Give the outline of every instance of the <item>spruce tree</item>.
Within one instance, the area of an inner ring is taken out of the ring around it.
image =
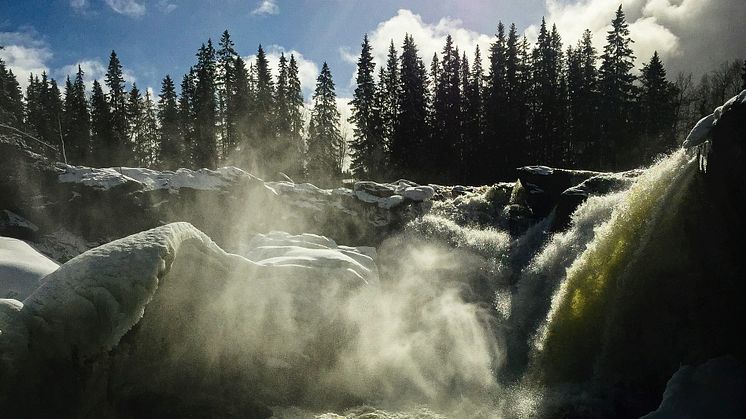
[[[6,67],[5,63],[0,57],[0,123],[19,128],[23,125],[24,109],[21,89],[16,77],[10,69]]]
[[[68,76],[65,88],[63,118],[63,133],[68,161],[72,164],[89,164],[90,134],[90,117],[84,82],[83,78],[85,74],[79,65],[78,69],[74,82],[71,82]]]
[[[464,154],[466,172],[464,173],[465,179],[468,183],[483,183],[494,180],[490,175],[487,163],[492,159],[484,157],[484,143],[482,114],[483,110],[483,74],[480,51],[478,45],[475,50],[473,66],[469,70],[465,54],[462,63],[463,119],[463,134],[465,147]]]
[[[217,105],[215,84],[216,70],[216,64],[215,51],[209,39],[207,45],[203,44],[197,53],[198,61],[195,71],[196,82],[194,88],[193,104],[194,126],[194,139],[192,151],[193,164],[198,168],[216,168],[218,162],[217,125]]]
[[[394,126],[394,133],[390,146],[390,159],[395,176],[405,176],[411,179],[423,180],[422,172],[425,168],[428,140],[428,78],[425,66],[420,56],[412,35],[406,34],[404,40],[400,62],[398,110]]]
[[[342,143],[344,140],[340,132],[340,115],[336,105],[336,96],[333,79],[328,65],[324,61],[320,75],[318,75],[315,91],[312,99],[313,103],[309,127],[308,150],[308,171],[309,177],[323,185],[328,185],[341,175],[340,154],[344,148]]]
[[[515,24],[511,24],[506,41],[505,62],[505,91],[506,95],[505,126],[504,135],[502,139],[505,166],[496,170],[491,180],[494,180],[494,176],[505,177],[513,175],[513,169],[529,162],[525,157],[527,153],[526,141],[527,131],[527,117],[528,111],[527,106],[528,96],[527,91],[530,78],[530,71],[527,41],[519,39]]]
[[[49,129],[48,137],[44,139],[49,143],[59,145],[63,139],[62,135],[61,124],[63,109],[63,105],[61,93],[55,79],[50,79],[48,93],[45,99],[44,107]]]
[[[393,140],[396,119],[399,112],[399,58],[392,39],[388,51],[386,63],[381,76],[379,88],[381,96],[380,99],[380,116],[381,120],[380,129],[380,134],[382,143],[376,151],[376,156],[380,157],[379,151],[382,147],[383,155],[387,157],[390,145]],[[378,167],[376,171],[383,172],[388,165],[388,161],[385,157],[383,160],[377,162]]]
[[[303,136],[304,124],[304,101],[299,74],[299,70],[297,62],[293,54],[291,54],[288,67],[288,82],[286,96],[288,102],[289,136],[289,145],[297,157],[293,169],[288,171],[291,176],[301,177],[305,175],[305,170],[304,157],[306,153],[306,148]]]
[[[226,107],[226,117],[228,134],[233,146],[227,150],[227,157],[229,162],[253,169],[256,165],[256,154],[250,143],[251,94],[249,83],[249,75],[244,60],[239,56],[234,59],[233,70],[233,80]]]
[[[217,107],[217,119],[219,127],[219,140],[221,147],[221,160],[225,159],[230,150],[235,149],[235,138],[231,138],[227,120],[227,106],[228,98],[232,89],[232,81],[234,77],[233,62],[238,55],[235,50],[235,46],[229,33],[226,29],[221,36],[219,43],[219,47],[216,53],[217,60],[216,73]]]
[[[263,48],[260,44],[255,62],[256,76],[256,83],[253,107],[254,107],[254,145],[258,152],[260,166],[259,169],[260,173],[266,174],[273,173],[276,169],[279,148],[276,140],[275,119],[274,113],[275,109],[274,98],[275,98],[274,83],[269,66],[269,63]]]
[[[134,82],[127,98],[126,113],[128,125],[128,142],[127,140],[128,147],[132,149],[131,160],[123,163],[126,164],[131,164],[137,167],[145,167],[145,161],[146,147],[142,133],[142,124],[143,102],[141,93]]]
[[[287,174],[297,174],[298,162],[301,158],[298,147],[292,132],[292,122],[291,117],[295,112],[292,108],[296,105],[290,90],[290,69],[288,61],[283,51],[280,56],[278,67],[278,72],[277,83],[275,89],[275,111],[274,115],[275,119],[276,139],[276,165],[275,170]]]
[[[353,138],[350,146],[351,150],[351,170],[358,179],[373,179],[383,175],[380,171],[384,157],[384,150],[380,130],[380,110],[376,105],[375,63],[373,61],[372,50],[366,33],[363,39],[361,53],[357,63],[356,86],[351,103],[352,113],[348,121],[354,125]]]
[[[149,90],[143,98],[140,130],[141,128],[140,137],[144,146],[142,157],[143,166],[147,167],[151,167],[157,164],[159,153],[159,141],[158,118],[155,104]]]
[[[111,166],[112,142],[113,135],[111,122],[111,112],[109,107],[109,103],[98,80],[94,80],[91,99],[91,158],[88,163],[97,167]]]
[[[598,142],[600,134],[598,112],[599,98],[598,85],[597,54],[592,42],[592,34],[587,28],[575,48],[568,48],[567,59],[569,136],[573,139],[575,150],[569,163],[592,169],[600,169]]]
[[[132,155],[132,151],[128,143],[127,94],[125,90],[125,84],[122,66],[115,52],[112,50],[104,81],[109,89],[108,97],[109,107],[111,111],[111,119],[112,139],[111,150],[107,154],[105,164],[110,165],[121,165],[126,163],[131,160]]]
[[[563,165],[565,133],[564,129],[565,119],[564,109],[565,103],[564,84],[561,43],[555,26],[550,33],[543,18],[536,45],[532,53],[532,65],[533,71],[532,80],[531,115],[531,145],[535,160],[544,164],[555,165]]]
[[[674,126],[675,118],[674,100],[676,95],[675,86],[666,79],[666,71],[656,50],[649,62],[643,65],[640,80],[641,84],[639,102],[640,115],[638,117],[641,127],[641,144],[639,145],[640,155],[643,161],[648,161],[658,153],[667,151],[675,146]]]
[[[452,36],[448,35],[442,53],[437,83],[433,101],[434,114],[433,123],[434,137],[432,141],[433,157],[432,165],[438,171],[432,175],[439,181],[453,181],[461,169],[460,150],[459,146],[460,140],[461,117],[460,108],[461,100],[460,77],[460,59],[458,49],[453,44]]]
[[[177,169],[182,161],[181,155],[184,151],[183,138],[181,132],[176,90],[174,82],[168,74],[162,82],[158,105],[158,120],[159,130],[158,134],[159,150],[158,160],[161,167],[165,169]]]
[[[183,76],[180,88],[180,93],[178,107],[183,149],[179,166],[187,168],[194,167],[193,153],[195,138],[194,100],[195,91],[194,69],[190,68],[189,72]]]
[[[612,27],[608,32],[604,52],[601,56],[600,77],[600,119],[602,127],[603,148],[603,167],[609,169],[618,169],[630,166],[630,157],[627,152],[629,146],[628,141],[636,135],[631,129],[634,99],[635,95],[635,76],[631,73],[634,66],[634,58],[630,45],[633,42],[629,35],[629,29],[621,5],[617,11],[615,16],[611,23]]]
[[[483,178],[487,171],[495,168],[500,171],[509,165],[508,159],[511,154],[507,152],[504,142],[508,126],[508,94],[507,71],[507,43],[503,24],[499,21],[495,41],[490,45],[488,74],[486,78],[484,111],[485,129],[485,145],[483,151],[483,158],[476,162],[478,175]]]

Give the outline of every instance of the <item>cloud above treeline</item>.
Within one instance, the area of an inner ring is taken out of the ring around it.
[[[594,35],[594,42],[600,51],[605,43],[605,37],[617,8],[621,4],[627,18],[634,43],[632,47],[639,65],[649,60],[654,51],[658,51],[672,76],[678,71],[690,71],[698,75],[714,68],[723,61],[746,58],[746,3],[742,0],[620,0],[578,0],[574,1],[546,0],[548,24],[556,24],[565,45],[572,45],[578,40],[586,28],[591,30]],[[535,25],[527,29],[527,35],[535,37],[539,25]]]
[[[252,15],[278,15],[280,10],[276,0],[264,0],[259,3],[257,7],[251,11]]]

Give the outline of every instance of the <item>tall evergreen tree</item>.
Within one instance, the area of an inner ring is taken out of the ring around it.
[[[531,75],[527,39],[519,39],[515,24],[511,24],[506,41],[505,62],[505,89],[506,93],[505,128],[502,140],[503,145],[502,149],[507,163],[502,170],[498,169],[491,179],[485,179],[485,181],[494,180],[495,175],[502,177],[513,174],[511,169],[530,162],[526,159],[527,116],[528,88]]]
[[[112,121],[109,103],[98,80],[94,80],[92,91],[91,102],[91,158],[88,163],[100,167],[110,166],[112,161],[111,155],[113,142]]]
[[[676,95],[675,86],[667,80],[665,69],[656,50],[649,62],[643,66],[640,79],[641,84],[639,102],[639,109],[640,113],[638,117],[641,127],[641,132],[638,159],[649,160],[657,153],[665,152],[675,146],[675,138],[674,131],[675,115],[674,102]]]
[[[179,166],[184,167],[193,167],[193,153],[195,138],[194,98],[195,92],[194,69],[190,68],[189,72],[183,76],[180,88],[180,93],[178,107],[183,149]]]
[[[563,163],[563,152],[565,136],[564,127],[564,109],[565,101],[561,43],[555,26],[550,33],[543,18],[536,45],[532,53],[532,62],[533,74],[532,81],[531,146],[535,154],[533,158],[551,165],[558,165]]]
[[[601,110],[600,119],[602,126],[602,136],[605,142],[604,151],[604,168],[618,169],[629,165],[630,158],[627,152],[629,139],[634,137],[635,133],[630,131],[632,120],[635,91],[635,76],[631,73],[634,66],[634,57],[630,45],[633,42],[629,35],[629,29],[621,5],[617,11],[615,16],[611,23],[612,27],[608,32],[600,69],[600,90]]]
[[[351,170],[356,177],[365,179],[376,178],[382,175],[381,170],[384,157],[384,149],[382,141],[380,128],[381,120],[380,110],[376,105],[375,65],[373,61],[372,50],[366,33],[363,39],[361,53],[357,63],[356,88],[350,103],[352,111],[349,122],[354,124],[353,139],[350,146],[351,150]]]
[[[461,100],[460,77],[460,60],[458,48],[453,45],[452,37],[448,34],[442,53],[439,74],[433,101],[434,115],[433,121],[435,134],[432,142],[433,156],[433,165],[439,173],[432,174],[440,181],[452,181],[460,171],[461,158],[460,139],[461,119],[460,108]]]
[[[227,113],[226,118],[227,124],[228,136],[233,144],[232,149],[228,149],[227,157],[232,164],[239,164],[246,167],[255,168],[257,163],[257,157],[255,151],[251,146],[250,138],[251,130],[250,124],[251,120],[251,95],[248,69],[243,59],[239,56],[234,59],[233,70],[234,68],[232,86],[228,99],[226,109]]]
[[[574,141],[575,151],[570,161],[572,164],[590,168],[599,169],[600,157],[597,147],[600,135],[598,114],[599,98],[598,85],[597,54],[592,42],[592,35],[590,30],[586,29],[576,47],[568,49],[567,65],[568,89],[568,109],[569,135]]]
[[[303,134],[305,121],[304,120],[304,101],[297,62],[293,54],[291,54],[288,67],[288,81],[286,95],[288,110],[289,130],[288,135],[289,141],[289,145],[297,156],[294,169],[290,170],[288,174],[292,176],[302,177],[306,173],[304,161],[306,150]]]
[[[412,35],[406,34],[404,40],[400,62],[398,113],[395,121],[393,138],[389,147],[391,164],[396,176],[405,176],[411,179],[419,179],[425,169],[428,137],[427,115],[428,111],[428,80],[427,71],[418,51]]]
[[[219,47],[216,53],[217,62],[216,69],[217,112],[217,117],[219,140],[221,147],[220,153],[223,160],[227,157],[228,151],[235,148],[235,139],[230,137],[230,131],[228,130],[227,113],[227,106],[228,98],[232,89],[232,83],[234,70],[233,65],[235,59],[238,55],[235,50],[235,46],[228,31],[226,29],[221,36],[219,43]]]
[[[463,133],[465,148],[464,152],[465,166],[464,180],[470,183],[480,183],[495,180],[490,178],[485,161],[491,161],[483,155],[484,149],[483,121],[482,117],[483,107],[483,74],[480,49],[477,45],[474,55],[474,62],[470,70],[465,53],[462,60],[463,124]]]
[[[162,81],[158,105],[158,120],[159,130],[158,135],[159,149],[158,161],[162,168],[167,169],[177,169],[182,161],[181,155],[184,151],[183,137],[181,133],[176,90],[174,82],[168,74]]]
[[[5,63],[0,57],[0,123],[6,124],[17,128],[22,126],[24,113],[22,93],[20,86],[16,77],[10,69],[6,67]]]
[[[111,113],[111,130],[112,128],[111,148],[106,157],[106,161],[101,163],[109,165],[120,165],[125,164],[132,159],[132,153],[128,143],[127,94],[125,87],[125,81],[123,77],[123,69],[116,53],[112,50],[105,78],[105,83],[109,89],[108,98],[109,106]]]
[[[254,145],[261,159],[259,168],[260,173],[268,174],[273,173],[276,169],[279,148],[276,140],[275,119],[274,110],[275,112],[275,88],[268,60],[264,50],[260,44],[255,62],[256,76],[256,81],[254,107],[255,114],[254,125]]]
[[[497,165],[498,169],[509,166],[508,159],[511,155],[507,152],[504,142],[508,126],[507,113],[508,109],[507,58],[507,42],[505,36],[505,29],[503,23],[499,21],[495,41],[490,45],[488,73],[486,77],[484,113],[485,127],[485,145],[483,151],[491,159],[483,158],[477,162],[477,172],[481,178],[486,175],[485,171]]]
[[[124,164],[131,164],[137,167],[145,167],[146,144],[142,135],[142,124],[143,102],[141,93],[134,82],[127,98],[126,113],[128,125],[127,131],[128,133],[128,146],[132,151],[130,161],[124,162]]]
[[[79,65],[78,69],[74,82],[71,82],[68,76],[65,88],[63,118],[63,134],[68,161],[74,164],[87,164],[89,160],[90,138],[90,117],[84,82],[83,78],[85,74]]]
[[[203,44],[197,53],[198,61],[195,71],[196,81],[194,88],[193,106],[194,122],[194,135],[193,151],[194,166],[202,168],[216,168],[218,160],[217,127],[217,104],[215,84],[216,70],[216,64],[215,51],[209,39],[207,45]]]
[[[388,51],[386,63],[382,73],[379,85],[380,97],[380,111],[381,124],[380,133],[384,155],[388,155],[390,145],[393,140],[395,124],[399,110],[399,58],[392,39]],[[384,160],[379,162],[379,166],[378,170],[381,172],[388,162]]]
[[[315,91],[312,99],[313,103],[309,127],[308,150],[308,170],[310,178],[324,184],[328,184],[333,180],[339,177],[341,170],[339,154],[344,148],[342,143],[344,140],[340,132],[340,115],[336,105],[336,96],[333,79],[328,64],[324,62],[321,72],[317,79]]]

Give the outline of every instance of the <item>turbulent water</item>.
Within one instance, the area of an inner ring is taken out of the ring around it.
[[[550,235],[553,214],[518,237],[464,215],[471,210],[500,212],[493,206],[495,190],[487,188],[459,197],[459,217],[447,208],[456,204],[447,202],[384,241],[377,249],[378,282],[345,268],[345,262],[371,274],[368,251],[340,248],[355,260],[337,259],[340,269],[314,269],[307,264],[283,266],[258,265],[249,258],[226,254],[207,238],[182,227],[136,238],[144,245],[126,256],[138,260],[139,269],[129,270],[136,299],[114,281],[107,286],[118,289],[111,298],[98,292],[88,295],[82,285],[70,285],[90,301],[129,307],[126,317],[110,312],[95,314],[91,329],[105,336],[91,343],[78,325],[67,326],[66,342],[80,335],[75,354],[111,348],[102,380],[107,381],[108,397],[148,405],[142,392],[205,394],[217,391],[219,403],[233,403],[247,397],[270,406],[276,418],[355,418],[530,417],[546,413],[559,390],[554,384],[588,380],[613,336],[614,300],[630,277],[657,229],[680,204],[697,170],[696,161],[681,149],[650,167],[627,189],[589,198],[573,212],[569,229]],[[123,264],[112,268],[112,278],[124,269],[124,251],[132,240],[107,245],[92,253],[93,259],[75,259],[57,272],[56,290],[73,283],[69,275],[87,279],[95,264]],[[54,307],[45,297],[60,300],[49,290],[33,294],[27,309],[38,319],[47,319]],[[37,320],[25,320],[34,337],[59,334]],[[329,240],[308,236],[306,247],[328,249]],[[65,318],[85,318],[86,312],[65,308]],[[102,392],[93,386],[83,392],[92,398]],[[261,251],[271,256],[279,250],[269,245]],[[101,319],[109,315],[114,328]]]

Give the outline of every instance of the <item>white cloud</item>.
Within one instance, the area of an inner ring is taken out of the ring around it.
[[[167,0],[159,0],[158,5],[159,10],[165,14],[168,14],[174,11],[178,6],[178,5]]]
[[[320,71],[319,66],[314,62],[304,57],[303,54],[295,50],[285,50],[282,46],[272,45],[264,49],[267,57],[270,67],[276,79],[278,73],[279,59],[282,52],[289,62],[291,53],[294,56],[298,66],[299,77],[305,100],[309,101],[312,93],[315,88],[316,80]],[[256,61],[256,55],[251,55],[244,58],[248,66]]]
[[[392,39],[399,53],[405,34],[411,34],[425,63],[431,62],[433,54],[437,52],[439,56],[445,43],[446,36],[450,34],[455,45],[459,47],[461,53],[466,52],[468,59],[473,60],[474,47],[479,46],[484,61],[493,36],[481,33],[465,28],[461,20],[445,17],[434,23],[424,22],[421,16],[405,9],[401,9],[391,18],[381,23],[369,34],[369,40],[373,49],[374,62],[379,66],[385,63],[390,43]],[[340,54],[343,60],[352,63],[356,63],[360,49],[358,45],[354,50],[346,47],[340,49]],[[350,86],[354,86],[354,74],[350,82]]]
[[[28,84],[29,74],[41,75],[43,71],[50,72],[47,63],[53,56],[51,51],[38,33],[30,28],[23,28],[16,32],[0,32],[0,45],[5,46],[0,52],[0,58],[2,58],[8,68],[12,70],[24,91]]]
[[[96,58],[94,59],[84,59],[72,64],[67,65],[57,69],[54,73],[60,81],[64,81],[67,76],[74,78],[77,73],[79,64],[84,73],[84,78],[87,90],[90,92],[94,80],[98,80],[102,87],[105,93],[108,93],[108,88],[105,84],[104,80],[107,69],[107,65],[100,59]],[[127,68],[123,68],[123,77],[127,83],[135,83],[137,79],[132,71]]]
[[[742,43],[746,36],[746,8],[741,0],[643,0],[577,0],[569,2],[561,0],[546,0],[548,24],[556,23],[565,45],[575,43],[587,27],[594,34],[594,43],[599,50],[603,48],[607,31],[618,7],[621,3],[629,24],[631,38],[635,41],[632,45],[639,66],[648,61],[654,51],[658,51],[671,73],[684,70],[699,73],[710,70],[723,61],[743,57],[746,53]],[[525,33],[535,36],[538,27],[532,26]]]
[[[252,10],[251,15],[275,15],[279,14],[279,7],[276,0],[262,0],[256,8]]]
[[[79,11],[84,11],[88,6],[88,0],[70,0],[70,5],[74,10]]]
[[[105,0],[107,5],[113,10],[117,13],[127,15],[131,17],[138,17],[144,15],[146,11],[146,7],[141,3],[139,3],[135,0]]]

